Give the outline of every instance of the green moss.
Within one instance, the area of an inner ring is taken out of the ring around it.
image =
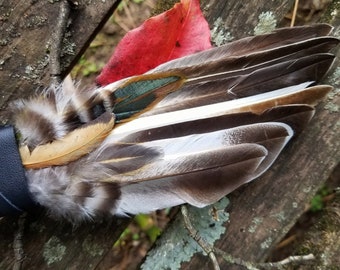
[[[312,199],[310,203],[311,207],[310,208],[312,212],[314,212],[322,210],[324,207],[324,203],[323,201],[325,196],[329,195],[330,194],[330,190],[325,186],[323,187],[322,187]]]
[[[161,233],[161,229],[157,226],[155,225],[153,220],[150,217],[150,215],[143,214],[139,214],[134,217],[134,221],[142,231],[146,233],[146,234],[149,238],[149,240],[153,243],[160,234]]]
[[[93,74],[98,74],[101,69],[103,68],[104,64],[105,63],[100,63],[91,61],[85,58],[84,54],[80,59],[76,66],[74,67],[72,71],[72,74],[75,78],[80,72],[83,77],[85,76],[85,77],[89,76]]]

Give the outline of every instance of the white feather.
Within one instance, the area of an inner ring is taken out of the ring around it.
[[[121,197],[118,203],[116,211],[116,215],[125,215],[130,214],[134,215],[140,213],[148,213],[159,209],[163,209],[186,203],[186,201],[180,198],[177,194],[172,192],[170,187],[166,184],[170,182],[165,178],[159,179],[142,183],[137,183],[121,187]]]
[[[198,119],[204,119],[215,116],[224,115],[229,113],[238,112],[238,109],[244,105],[249,106],[259,103],[265,100],[275,100],[280,97],[286,96],[292,93],[298,93],[305,90],[312,82],[306,82],[301,84],[292,86],[261,94],[254,96],[247,97],[214,104],[177,111],[144,117],[137,118],[125,124],[121,124],[115,128],[107,139],[108,141],[112,137],[118,138],[114,135],[119,135],[123,134],[151,128],[156,128],[162,126],[169,125],[181,122],[192,121]]]

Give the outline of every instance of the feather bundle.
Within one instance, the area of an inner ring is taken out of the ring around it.
[[[111,214],[127,215],[145,212],[186,203],[201,207],[215,202],[238,187],[258,177],[270,167],[290,139],[302,130],[314,114],[314,107],[332,88],[328,86],[316,85],[329,69],[335,57],[330,51],[339,43],[338,39],[328,36],[332,28],[328,25],[319,25],[279,29],[270,34],[242,39],[229,44],[168,62],[159,66],[145,74],[124,79],[104,87],[91,90],[81,90],[65,85],[57,89],[49,89],[43,95],[13,104],[14,123],[20,136],[21,143],[32,155],[40,148],[44,148],[45,154],[51,159],[58,155],[52,146],[57,145],[67,153],[75,151],[76,153],[44,166],[44,157],[35,165],[27,166],[26,173],[31,194],[38,203],[46,207],[52,214],[64,217],[74,222],[100,215]],[[81,147],[76,147],[69,136],[82,137]],[[92,139],[85,138],[84,133],[93,132]],[[98,127],[98,122],[104,123],[104,130]],[[107,120],[99,120],[104,114]],[[117,122],[113,128],[113,116]],[[101,138],[92,144],[93,138]]]

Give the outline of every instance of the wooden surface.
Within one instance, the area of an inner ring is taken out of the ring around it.
[[[0,120],[5,123],[8,119],[5,109],[9,102],[19,97],[27,97],[39,89],[46,87],[50,82],[48,63],[49,63],[48,44],[57,21],[60,3],[59,1],[36,1],[14,0],[12,1],[0,1],[0,105],[1,111]],[[113,244],[127,224],[128,220],[118,220],[108,221],[101,224],[84,224],[78,228],[73,228],[71,225],[49,219],[43,212],[36,215],[29,215],[24,232],[23,245],[25,256],[23,269],[94,269],[105,254],[111,250]],[[78,1],[79,5],[71,10],[69,26],[67,30],[62,59],[63,71],[63,76],[67,73],[84,51],[106,20],[111,16],[119,1],[108,1],[94,0],[92,1]],[[0,269],[11,269],[15,263],[13,248],[14,235],[17,229],[17,219],[2,218],[0,222]]]
[[[226,210],[230,215],[229,221],[226,225],[226,232],[215,246],[229,253],[236,257],[255,262],[263,262],[275,246],[285,235],[305,210],[312,197],[328,178],[340,160],[339,134],[339,112],[333,110],[338,110],[340,102],[340,96],[334,93],[339,92],[340,78],[334,74],[324,83],[332,83],[336,88],[332,94],[333,98],[328,99],[318,107],[317,112],[309,126],[299,137],[293,140],[283,152],[270,170],[262,177],[229,195],[230,203]],[[277,19],[277,25],[283,25],[282,18],[293,5],[292,1],[246,1],[205,1],[203,5],[209,23],[212,28],[220,17],[224,23],[229,36],[240,38],[254,33],[254,28],[259,24],[259,15],[269,12]],[[181,269],[212,269],[212,265],[209,259],[202,255],[195,255],[189,263],[183,263]],[[329,16],[330,12],[326,12],[323,21],[336,26],[335,33],[339,31],[340,18]],[[245,269],[239,266],[232,266],[219,258],[221,269]],[[338,66],[338,61],[334,66]]]
[[[329,99],[319,106],[316,114],[308,128],[297,138],[289,144],[271,169],[261,178],[228,196],[232,202],[227,210],[230,214],[230,223],[226,224],[227,232],[217,243],[217,247],[239,258],[256,262],[263,262],[269,253],[295,223],[297,219],[304,211],[311,198],[327,179],[340,160],[339,141],[339,113],[332,112],[331,108],[340,104],[340,96],[336,94],[334,99]],[[286,10],[284,1],[264,2],[262,8],[258,3],[242,5],[241,1],[227,1],[227,13],[221,12],[223,6],[216,6],[207,12],[211,24],[217,16],[224,16],[228,22],[235,36],[250,33],[258,21],[258,13],[272,11],[279,23]],[[188,263],[183,265],[182,269],[212,269],[208,258],[197,255]],[[339,31],[339,17],[327,17],[328,22],[337,27],[334,31]],[[220,260],[221,269],[242,269],[238,266],[231,266]],[[336,88],[339,92],[339,77],[332,83],[337,82]],[[215,5],[210,1],[211,6]],[[222,1],[217,1],[222,5]]]
[[[55,29],[59,13],[60,1],[28,1],[20,0],[6,1],[0,0],[0,108],[4,108],[10,101],[22,97],[26,97],[32,94],[36,90],[46,87],[50,82],[49,71],[49,51],[51,34]],[[72,8],[62,54],[61,63],[63,67],[63,77],[67,74],[76,62],[116,7],[119,1],[117,0],[106,1],[94,0],[89,4],[84,0],[79,0],[77,6]],[[0,116],[0,121],[5,121],[7,120],[3,110]]]
[[[271,249],[285,234],[304,210],[306,205],[331,172],[340,159],[338,122],[339,114],[331,112],[331,108],[339,104],[339,96],[335,95],[334,99],[328,100],[318,108],[318,112],[308,129],[290,144],[271,169],[261,178],[229,196],[231,203],[227,210],[230,214],[230,223],[226,224],[227,232],[218,243],[218,247],[238,257],[256,261],[263,261]],[[1,31],[0,62],[0,107],[5,107],[11,99],[29,95],[37,88],[46,85],[49,80],[46,59],[46,46],[58,12],[58,2],[40,1],[31,2],[16,0],[0,4]],[[39,213],[35,215],[30,215],[26,227],[23,241],[26,257],[23,269],[108,269],[100,262],[111,256],[109,252],[111,247],[128,221],[124,220],[105,221],[100,224],[85,224],[78,228],[73,228],[67,224],[56,222]],[[279,24],[283,16],[293,6],[292,1],[260,1],[252,2],[241,1],[207,0],[202,2],[203,10],[212,28],[221,22],[231,37],[238,38],[253,34],[253,30],[258,23],[260,14],[270,11]],[[90,5],[80,7],[72,12],[72,22],[70,26],[69,44],[75,44],[73,52],[65,57],[63,63],[68,63],[64,69],[66,73],[89,42],[104,18],[111,12],[115,5],[106,1],[92,1]],[[12,243],[17,224],[16,219],[0,219],[0,269],[12,269],[14,262]],[[190,263],[183,264],[182,269],[211,269],[210,262],[204,256],[196,255]],[[339,25],[339,18],[328,17],[327,21],[334,25]],[[0,120],[6,121],[6,115],[2,112]],[[221,261],[221,268],[225,269],[226,265]],[[227,269],[241,269],[237,267]]]

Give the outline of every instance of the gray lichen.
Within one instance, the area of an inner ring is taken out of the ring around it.
[[[46,55],[45,54],[44,58],[37,60],[36,62],[26,66],[25,69],[25,76],[22,77],[25,79],[31,81],[36,81],[41,75],[48,65],[48,56]]]
[[[196,253],[200,252],[203,253],[202,249],[199,246],[189,235],[184,225],[183,217],[179,215],[175,220],[156,242],[156,247],[150,251],[141,269],[147,270],[152,269],[179,269],[182,262],[190,261],[191,257]],[[214,205],[199,209],[194,207],[189,207],[190,218],[194,226],[199,232],[203,239],[212,246],[217,239],[225,232],[225,227],[222,225],[228,220],[229,216],[224,210],[229,203],[229,199],[225,198]],[[213,209],[217,209],[218,219],[213,218],[212,212],[217,212]]]
[[[94,241],[93,236],[89,235],[87,237],[82,244],[82,246],[83,250],[91,256],[91,257],[102,256],[104,252],[104,250],[98,243]]]
[[[328,94],[327,98],[327,102],[325,106],[323,107],[327,110],[332,113],[336,113],[340,111],[340,105],[333,101],[336,97],[340,95],[340,67],[337,67],[326,79],[326,83],[327,83],[333,86],[335,88]]]
[[[18,29],[15,25],[11,24],[11,26],[10,24],[6,30],[5,30],[7,34],[8,37],[12,38],[16,38],[21,36],[21,34]]]
[[[25,27],[32,29],[38,28],[46,24],[47,20],[47,17],[45,16],[36,15],[32,15],[25,19],[26,23]]]
[[[229,42],[233,40],[233,37],[230,32],[227,31],[227,27],[220,16],[214,22],[213,27],[211,31],[211,37],[212,41],[216,46],[220,46]]]
[[[259,21],[255,28],[254,29],[254,34],[257,35],[268,33],[272,32],[276,27],[277,25],[277,21],[275,16],[272,12],[268,11],[269,12],[264,12],[259,15]]]
[[[248,228],[248,232],[253,233],[257,230],[258,227],[262,224],[263,220],[263,218],[259,217],[255,217],[252,221],[252,225]]]
[[[340,67],[337,67],[327,78],[326,80],[327,82],[335,87],[340,88]]]
[[[64,255],[65,255],[66,249],[66,248],[56,236],[52,236],[45,244],[43,248],[43,255],[44,259],[48,266],[54,263],[62,260]]]
[[[286,217],[284,211],[280,211],[282,212],[279,212],[275,214],[271,215],[276,218],[277,221],[281,223],[281,222],[285,221]]]
[[[67,65],[68,66],[71,62],[71,58],[73,58],[68,56],[74,56],[76,53],[76,47],[77,47],[75,43],[71,41],[71,36],[72,36],[70,32],[66,32],[64,37],[62,43],[60,55],[61,61],[61,67],[63,71]],[[54,42],[51,40],[49,40],[46,45],[45,48],[46,52],[49,54],[51,50],[51,42]],[[47,64],[48,66],[48,61]]]
[[[303,188],[302,192],[303,190],[303,192],[308,194],[309,193],[311,192],[312,188],[311,186],[306,186],[308,187]]]
[[[9,41],[7,38],[3,38],[1,39],[0,40],[0,46],[4,46],[8,45]]]
[[[70,41],[70,40],[72,36],[70,32],[67,32],[66,34],[65,32],[65,36],[63,40],[61,56],[62,57],[66,55],[75,55],[76,45],[75,43]]]
[[[273,241],[274,240],[270,237],[268,237],[265,241],[260,244],[262,245],[260,245],[262,249],[268,249]]]

